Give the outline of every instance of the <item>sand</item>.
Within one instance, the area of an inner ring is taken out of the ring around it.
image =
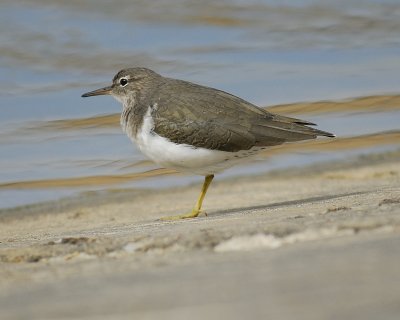
[[[0,319],[295,319],[400,319],[400,151],[386,154],[363,157],[354,160],[275,172],[257,176],[237,178],[222,181],[217,178],[210,188],[204,206],[208,214],[197,219],[174,222],[156,221],[160,216],[182,213],[191,208],[200,188],[200,183],[192,186],[162,190],[124,190],[85,194],[80,197],[0,212]]]

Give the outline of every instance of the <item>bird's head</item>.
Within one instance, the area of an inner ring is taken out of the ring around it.
[[[119,101],[123,103],[129,99],[134,98],[138,95],[139,92],[144,92],[150,89],[154,83],[161,79],[161,76],[155,72],[149,69],[145,68],[128,68],[120,71],[114,76],[112,85],[89,92],[82,95],[82,97],[86,97],[102,95],[111,95]]]

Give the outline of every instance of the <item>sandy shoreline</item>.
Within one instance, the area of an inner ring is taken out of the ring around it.
[[[400,178],[399,151],[383,155],[372,155],[352,161],[271,173],[263,176],[238,178],[214,182],[206,199],[205,208],[209,215],[195,220],[171,223],[156,221],[160,216],[185,212],[191,207],[198,193],[199,185],[167,190],[140,190],[105,193],[11,210],[3,210],[0,214],[0,319],[58,319],[71,317],[79,319],[131,319],[133,315],[145,319],[161,318],[184,319],[189,315],[194,319],[229,317],[235,319],[269,317],[281,319],[294,316],[298,319],[345,318],[373,319],[377,315],[388,320],[400,315],[400,276],[398,269],[400,262]]]

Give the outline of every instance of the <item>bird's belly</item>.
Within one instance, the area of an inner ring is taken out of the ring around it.
[[[249,150],[245,150],[237,152],[228,152],[195,147],[187,144],[177,144],[168,139],[157,134],[153,130],[154,124],[149,112],[145,116],[141,127],[134,136],[127,131],[129,136],[138,146],[142,153],[156,163],[163,167],[175,169],[179,171],[188,172],[201,175],[207,175],[216,173],[228,168],[240,162],[244,159],[257,153],[259,149],[254,148]]]
[[[230,160],[235,157],[233,153],[202,148],[198,148],[184,144],[177,144],[167,139],[156,134],[153,133],[146,137],[139,136],[135,141],[142,152],[153,161],[161,166],[168,168],[173,168],[179,171],[189,172],[202,175],[206,175],[215,173],[225,169],[233,165]]]

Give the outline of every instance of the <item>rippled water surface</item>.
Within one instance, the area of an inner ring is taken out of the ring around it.
[[[118,127],[119,103],[110,97],[82,99],[80,94],[109,83],[119,69],[130,66],[146,66],[164,75],[180,78],[225,90],[261,106],[274,106],[271,110],[317,122],[320,128],[338,134],[335,140],[320,140],[296,147],[292,145],[279,148],[263,155],[264,160],[253,165],[232,168],[221,176],[266,172],[272,169],[342,158],[362,153],[398,148],[400,141],[399,127],[400,113],[400,4],[398,0],[300,1],[126,1],[51,1],[47,0],[21,1],[2,0],[0,7],[0,208],[10,207],[52,199],[84,191],[112,188],[139,187],[163,187],[202,180],[198,177],[179,176],[147,162]],[[315,104],[299,103],[304,101],[323,101]]]

